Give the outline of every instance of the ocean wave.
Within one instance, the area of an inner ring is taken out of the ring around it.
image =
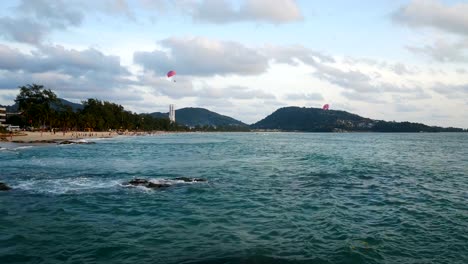
[[[145,191],[162,188],[166,188],[179,185],[183,185],[207,182],[205,179],[192,178],[186,177],[180,177],[173,179],[162,178],[158,178],[142,179],[136,178],[128,182],[121,183],[121,187],[132,188],[136,188],[140,190],[145,190]]]
[[[78,177],[74,178],[54,179],[33,179],[24,181],[12,186],[12,188],[26,191],[30,191],[40,193],[65,194],[69,193],[97,191],[102,191],[111,189],[111,188],[119,186],[121,182],[120,180],[96,179],[85,177]]]
[[[7,147],[0,147],[0,151],[7,151],[14,152],[27,149],[29,149],[35,147],[30,145],[24,146],[11,145]]]
[[[114,188],[119,187],[131,187],[145,191],[149,191],[153,190],[143,185],[131,185],[120,179],[115,179],[111,180],[107,179],[99,179],[87,177],[76,177],[72,178],[52,179],[34,179],[26,180],[12,186],[11,188],[40,193],[65,194],[87,192],[93,192],[110,191]],[[148,181],[154,184],[164,185],[166,187],[178,185],[201,183],[197,181],[190,181],[179,179],[149,178]],[[185,178],[189,180],[193,178]]]
[[[35,146],[31,146],[27,145],[29,146],[20,146],[12,148],[9,149],[11,150],[16,150],[27,149],[32,148]]]

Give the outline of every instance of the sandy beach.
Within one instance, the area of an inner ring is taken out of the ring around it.
[[[11,134],[2,134],[0,137],[3,141],[9,142],[24,143],[42,143],[40,142],[49,143],[60,142],[60,141],[80,139],[87,138],[108,138],[113,137],[119,135],[115,132],[65,132],[67,133],[59,132],[38,132],[22,131]]]
[[[140,132],[126,132],[119,134],[115,132],[81,132],[83,131],[74,132],[76,131],[63,133],[64,132],[39,132],[22,131],[11,134],[0,134],[0,142],[27,143],[56,143],[68,140],[73,140],[91,138],[110,138],[115,137],[120,135],[127,136],[159,135],[160,134],[174,133],[175,132],[162,131]]]

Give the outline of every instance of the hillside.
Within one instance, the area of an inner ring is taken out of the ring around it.
[[[227,116],[221,115],[203,108],[193,108],[182,108],[175,111],[177,123],[191,127],[200,126],[212,126],[221,127],[228,126],[247,127],[247,125],[242,122]],[[155,112],[150,114],[151,116],[159,118],[168,118],[168,113]]]
[[[78,110],[82,109],[84,105],[80,104],[71,102],[61,98],[58,98],[59,101],[65,106],[69,106],[73,109],[72,110],[76,112]],[[15,104],[7,106],[3,106],[6,107],[6,112],[17,112],[18,110],[18,103],[15,103]]]
[[[348,131],[363,132],[450,132],[463,132],[463,129],[455,128],[451,128],[433,127],[418,123],[402,122],[390,122],[378,120],[374,120],[344,111],[331,110],[325,111],[318,108],[284,107],[277,110],[273,113],[255,124],[251,125],[251,129],[265,129],[270,130],[293,131],[320,132],[344,132]]]

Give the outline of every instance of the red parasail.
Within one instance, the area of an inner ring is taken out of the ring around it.
[[[167,73],[167,77],[169,78],[177,74],[176,73],[174,70],[172,70]]]
[[[325,110],[329,110],[329,104],[324,104],[326,105],[323,105],[322,109]]]

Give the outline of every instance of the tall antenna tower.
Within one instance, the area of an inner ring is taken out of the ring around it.
[[[170,104],[169,107],[169,118],[171,123],[175,123],[175,113],[174,104]]]

